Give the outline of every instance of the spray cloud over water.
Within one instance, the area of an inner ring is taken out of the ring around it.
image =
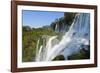
[[[68,56],[72,54],[73,53],[77,52],[81,49],[82,45],[89,45],[90,33],[90,14],[88,13],[79,13],[78,15],[77,13],[72,24],[70,27],[70,28],[67,32],[66,30],[65,36],[64,34],[61,40],[62,41],[57,41],[57,36],[54,36],[48,37],[48,39],[45,46],[44,44],[42,45],[41,45],[39,49],[37,47],[36,60],[37,61],[51,61],[56,57],[60,55],[63,55],[67,61]],[[56,41],[53,46],[52,47],[52,43],[55,41]],[[39,43],[39,40],[38,41]]]

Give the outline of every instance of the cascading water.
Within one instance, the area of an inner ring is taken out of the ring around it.
[[[37,50],[35,50],[39,52],[36,52],[36,61],[42,61],[46,59],[44,58],[48,57],[45,55],[49,54],[47,53],[51,51],[52,45],[52,40],[53,40],[58,36],[51,36],[53,37],[49,37],[49,38],[49,40],[48,37],[46,37],[48,40],[47,39],[48,43],[46,45],[42,44],[44,45],[41,45],[39,50],[38,51],[39,46],[37,45]],[[39,44],[39,40],[38,39],[37,43],[38,45]]]
[[[72,54],[72,53],[77,52],[80,50],[82,45],[89,45],[90,33],[90,14],[88,13],[79,13],[81,14],[76,14],[76,15],[72,24],[70,27],[69,31],[64,34],[66,35],[64,35],[59,43],[54,45],[54,46],[51,45],[52,41],[52,40],[57,39],[57,36],[53,36],[49,38],[48,42],[45,44],[47,44],[46,47],[45,46],[44,49],[42,44],[42,49],[40,48],[38,52],[37,61],[49,61],[53,60],[56,56],[61,55],[63,55],[67,61],[67,57]],[[41,58],[44,56],[45,56],[45,58]],[[44,51],[44,52],[42,51],[43,49]]]

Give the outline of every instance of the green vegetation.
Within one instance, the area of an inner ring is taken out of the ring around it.
[[[70,26],[72,23],[75,17],[76,13],[64,13],[64,20],[66,24]]]
[[[29,62],[30,60],[30,62],[35,60],[36,51],[36,47],[38,39],[41,39],[40,42],[41,45],[43,42],[42,38],[41,40],[42,35],[47,35],[52,36],[60,34],[55,32],[51,29],[49,28],[35,28],[37,29],[33,28],[32,29],[28,26],[23,26],[23,29],[22,38],[23,36],[22,41],[22,61],[25,62]]]

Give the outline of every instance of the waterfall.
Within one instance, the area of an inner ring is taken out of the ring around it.
[[[55,28],[55,32],[59,32],[59,27],[57,23],[56,22]]]
[[[58,37],[56,36],[52,36],[51,39],[50,37],[46,46],[47,51],[47,55],[49,51],[50,52],[52,48],[52,40],[56,39]]]
[[[45,60],[45,59],[47,56],[48,52],[50,52],[52,48],[52,40],[56,39],[57,37],[58,36],[54,36],[50,37],[47,41],[48,41],[45,47],[45,45],[40,46],[40,49],[38,45],[37,47],[37,50],[39,48],[38,52],[35,53],[37,53],[36,56],[36,61],[41,61]],[[39,44],[39,39],[37,43],[38,44]],[[44,48],[43,49],[43,47],[44,47]]]
[[[52,47],[51,46],[52,40],[56,39],[57,36],[54,36],[50,37],[48,42],[47,43],[46,47],[44,48],[46,53],[43,54],[41,50],[42,55],[44,55],[45,57],[45,59],[41,61],[49,61],[53,60],[56,56],[61,55],[63,55],[67,61],[67,57],[72,54],[72,53],[77,52],[80,50],[82,45],[89,45],[89,40],[90,42],[89,38],[90,40],[90,14],[88,13],[79,13],[81,14],[76,14],[76,15],[72,24],[70,27],[70,30],[69,28],[68,32],[65,33],[65,36],[64,34],[60,42]],[[40,55],[40,52],[37,54]]]
[[[42,47],[41,45],[38,53],[38,54],[36,58],[36,61],[41,61],[42,57],[41,58],[42,52],[43,45]]]

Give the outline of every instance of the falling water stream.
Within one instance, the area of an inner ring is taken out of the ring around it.
[[[72,24],[70,27],[70,28],[67,32],[66,30],[65,36],[64,34],[61,40],[57,45],[56,43],[53,47],[52,45],[52,41],[58,38],[56,37],[58,36],[51,36],[46,43],[46,44],[45,48],[42,44],[39,49],[37,48],[38,50],[36,54],[36,61],[51,61],[56,57],[60,55],[63,55],[66,60],[67,60],[68,56],[72,54],[73,53],[78,52],[81,48],[82,45],[89,45],[90,33],[90,14],[88,13],[79,13],[81,14],[76,14],[76,15]],[[39,41],[38,42],[39,44]]]

